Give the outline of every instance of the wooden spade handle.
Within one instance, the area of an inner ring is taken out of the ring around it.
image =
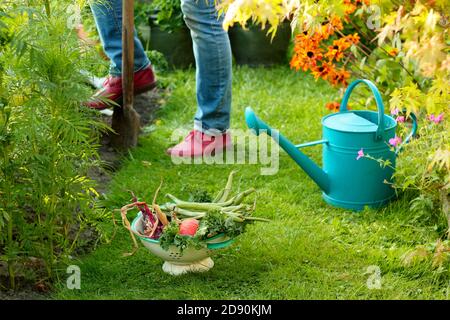
[[[134,85],[134,0],[123,0],[122,5],[122,11],[123,15],[122,22],[122,79],[123,97],[122,106],[115,106],[111,126],[114,131],[111,137],[111,145],[118,150],[124,151],[136,146],[138,141],[140,126],[140,117],[133,107]]]
[[[122,5],[123,12],[122,25],[122,44],[123,49],[122,68],[123,103],[123,109],[129,109],[133,108],[134,75],[134,0],[123,0]]]

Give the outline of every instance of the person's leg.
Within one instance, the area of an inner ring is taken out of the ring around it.
[[[93,14],[102,45],[106,54],[109,58],[111,62],[110,75],[115,76],[121,76],[122,70],[122,0],[95,0],[91,5],[91,10]],[[136,30],[135,29],[134,46],[134,71],[137,72],[149,66],[150,62],[139,39],[138,39]]]
[[[101,110],[113,105],[106,100],[108,99],[120,104],[123,95],[122,86],[122,0],[95,0],[91,7],[104,51],[111,61],[110,74],[106,79],[101,89],[96,92],[91,100],[85,103],[88,107]],[[137,35],[136,29],[134,32],[134,94],[141,93],[153,89],[156,85],[156,79],[149,60]]]
[[[225,132],[230,127],[231,97],[232,86],[231,51],[230,43],[227,32],[222,27],[223,16],[219,18],[214,4],[214,0],[181,0],[181,5],[186,24],[190,30],[193,42],[193,47],[196,64],[196,85],[198,109],[194,121],[194,129],[201,131],[209,135],[217,135]]]

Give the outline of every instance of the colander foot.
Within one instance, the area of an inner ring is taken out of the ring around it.
[[[185,264],[179,264],[171,262],[165,261],[162,267],[163,271],[171,275],[177,276],[191,272],[205,272],[211,269],[214,265],[213,260],[209,257],[202,260],[193,263]]]

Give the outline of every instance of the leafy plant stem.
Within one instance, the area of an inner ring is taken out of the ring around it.
[[[51,12],[49,0],[44,0],[45,9],[47,17],[50,18],[51,14]]]

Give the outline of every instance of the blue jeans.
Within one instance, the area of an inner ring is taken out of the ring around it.
[[[190,30],[193,42],[193,47],[196,64],[196,86],[198,110],[195,115],[194,125],[194,129],[200,130],[211,135],[215,135],[226,131],[230,125],[231,100],[232,82],[232,59],[230,43],[227,32],[222,27],[223,16],[219,18],[214,5],[214,0],[181,0],[181,6],[186,24]]]
[[[231,59],[231,48],[227,32],[222,27],[223,17],[219,18],[214,5],[214,0],[181,0],[181,5],[186,24],[190,30],[193,42],[193,47],[196,64],[196,87],[198,108],[194,120],[194,128],[211,135],[216,135],[224,132],[229,128],[230,124],[232,77]],[[111,59],[111,75],[120,75],[122,55],[121,36],[122,0],[103,0],[103,4],[96,4],[91,6],[103,46],[107,56]],[[139,40],[135,36],[135,72],[151,64],[148,59]]]
[[[100,1],[93,1],[91,8],[103,48],[111,63],[109,73],[113,76],[121,76],[122,72],[122,0],[104,0]],[[138,38],[136,30],[134,31],[134,72],[144,69],[151,64],[143,48],[142,44]]]

